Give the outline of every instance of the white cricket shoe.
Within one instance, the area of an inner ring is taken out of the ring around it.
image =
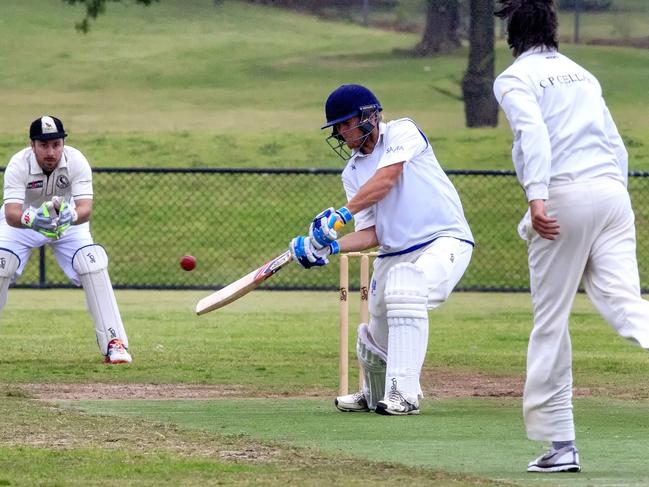
[[[369,410],[368,404],[366,400],[362,391],[354,393],[336,397],[335,401],[335,405],[338,410],[345,412],[368,412]]]
[[[547,473],[558,472],[580,472],[581,468],[579,460],[579,453],[576,447],[572,446],[568,446],[556,450],[552,448],[544,454],[529,463],[527,469],[528,472],[543,472]]]
[[[405,399],[400,392],[393,387],[388,394],[388,398],[378,401],[376,409],[376,413],[384,415],[415,415],[420,413],[419,403],[416,399],[413,404]]]
[[[105,363],[112,364],[132,363],[132,358],[126,349],[123,343],[120,339],[114,339],[109,342],[108,346],[108,350],[107,354],[105,358]]]

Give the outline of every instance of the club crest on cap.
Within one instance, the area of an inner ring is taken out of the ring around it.
[[[43,116],[41,119],[41,130],[43,134],[57,133],[57,128],[55,123],[51,116]]]
[[[64,130],[62,121],[54,116],[45,115],[33,121],[30,127],[30,138],[33,140],[48,140],[61,138],[65,138],[67,135]]]

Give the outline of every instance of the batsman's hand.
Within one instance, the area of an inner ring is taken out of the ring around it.
[[[309,228],[309,237],[312,239],[314,247],[318,249],[326,247],[336,240],[338,235],[336,231],[347,223],[352,220],[353,216],[346,206],[334,211],[333,207],[324,210],[315,216]]]
[[[289,245],[289,249],[294,260],[299,263],[302,267],[307,269],[313,267],[323,266],[329,264],[328,256],[334,254],[339,253],[340,249],[338,243],[334,241],[329,245],[318,249],[315,247],[311,238],[304,236],[298,236],[291,240]]]
[[[78,217],[77,213],[75,209],[70,207],[64,200],[59,203],[58,218],[58,224],[56,230],[57,234],[59,238],[64,234],[71,225],[75,223]]]
[[[55,239],[58,238],[57,228],[58,222],[58,216],[51,201],[43,203],[38,209],[31,207],[25,210],[21,217],[21,221],[24,226],[38,232],[51,239]]]

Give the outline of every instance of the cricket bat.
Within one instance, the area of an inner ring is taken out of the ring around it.
[[[252,291],[293,260],[291,254],[288,249],[287,251],[276,257],[243,277],[223,288],[207,296],[199,301],[196,307],[196,314],[201,315],[222,307],[236,300]]]
[[[195,311],[198,316],[220,308],[238,299],[252,291],[292,261],[292,256],[289,249],[287,251],[276,257],[238,280],[200,300],[197,304]],[[333,216],[328,225],[336,230],[339,230],[345,225]]]

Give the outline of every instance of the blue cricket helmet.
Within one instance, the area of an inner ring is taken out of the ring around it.
[[[361,116],[362,112],[370,108],[379,111],[383,111],[380,102],[370,90],[363,86],[355,84],[346,84],[339,87],[330,94],[325,104],[326,124],[321,127],[321,130],[347,120],[355,116]]]

